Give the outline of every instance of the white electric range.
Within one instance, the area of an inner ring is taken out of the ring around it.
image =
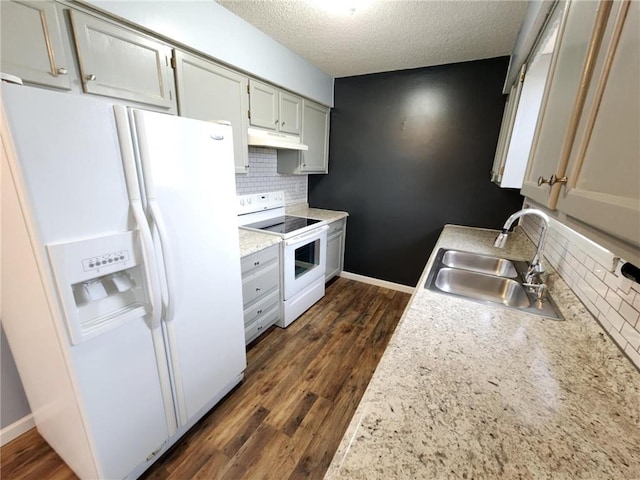
[[[279,236],[283,239],[281,246],[281,257],[283,259],[282,286],[284,305],[283,319],[276,323],[284,328],[289,325],[310,307],[323,297],[325,292],[325,269],[328,225],[326,221],[288,215],[285,214],[285,194],[281,191],[238,196],[239,227],[246,229]]]

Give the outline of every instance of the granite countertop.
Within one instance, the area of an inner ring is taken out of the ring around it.
[[[610,339],[558,275],[552,271],[547,282],[551,293],[566,321],[556,321],[518,311],[477,303],[427,290],[423,287],[437,248],[444,247],[530,260],[535,248],[522,232],[511,234],[504,251],[491,246],[497,231],[454,226],[446,226],[336,453],[325,479],[461,478],[539,478],[568,479],[640,478],[640,374]]]
[[[327,221],[329,223],[347,217],[348,213],[343,211],[339,211],[311,208],[305,203],[285,207],[286,214],[291,215]]]
[[[239,230],[240,254],[241,258],[264,249],[281,242],[281,238],[275,235],[267,234],[241,228]]]

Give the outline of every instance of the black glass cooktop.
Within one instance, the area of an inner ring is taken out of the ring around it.
[[[298,217],[285,215],[262,221],[246,225],[248,227],[283,234],[290,233],[320,222],[320,220]]]

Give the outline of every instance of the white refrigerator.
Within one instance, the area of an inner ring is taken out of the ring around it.
[[[39,432],[80,478],[136,478],[241,380],[246,366],[231,126],[129,108],[87,97],[7,84],[1,87],[3,118],[1,124],[2,154],[2,321]]]

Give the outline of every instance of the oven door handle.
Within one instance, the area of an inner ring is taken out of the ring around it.
[[[285,241],[285,246],[289,246],[298,244],[303,243],[308,240],[316,237],[323,232],[329,229],[329,225],[323,225],[323,226],[316,228],[310,232],[294,237]]]

